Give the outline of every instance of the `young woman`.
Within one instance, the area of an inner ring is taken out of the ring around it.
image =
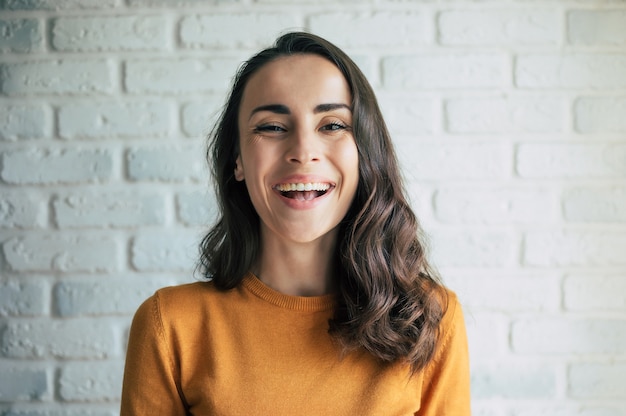
[[[122,395],[121,415],[470,415],[468,355],[463,315],[455,296],[441,285],[425,259],[417,222],[405,198],[393,147],[372,89],[353,61],[334,45],[309,33],[288,33],[244,64],[238,73],[222,116],[213,132],[210,154],[222,216],[201,244],[201,267],[208,281],[159,290],[138,309],[131,328]]]

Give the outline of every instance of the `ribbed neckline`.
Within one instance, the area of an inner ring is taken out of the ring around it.
[[[305,296],[292,296],[281,293],[273,289],[266,285],[252,273],[248,273],[244,278],[242,282],[244,287],[258,297],[269,303],[281,308],[307,312],[317,312],[330,310],[335,306],[336,299],[334,294],[307,297]]]

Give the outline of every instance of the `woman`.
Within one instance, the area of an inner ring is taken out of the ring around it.
[[[162,289],[140,306],[131,327],[122,398],[122,415],[469,415],[468,349],[462,313],[454,294],[445,290],[428,265],[418,235],[417,221],[405,199],[393,148],[372,89],[355,64],[339,48],[309,33],[289,33],[279,38],[274,47],[262,51],[244,64],[237,75],[227,103],[213,134],[210,153],[222,217],[201,243],[201,266],[209,281]]]

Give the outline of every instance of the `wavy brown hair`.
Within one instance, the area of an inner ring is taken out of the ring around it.
[[[235,180],[234,171],[239,149],[238,113],[244,90],[250,77],[264,65],[280,57],[298,54],[316,54],[334,63],[343,74],[351,90],[353,117],[353,132],[359,155],[359,183],[352,205],[340,226],[337,256],[339,300],[328,330],[346,350],[363,348],[386,363],[405,359],[414,371],[422,369],[433,357],[438,337],[438,328],[447,305],[446,292],[426,258],[417,220],[406,199],[397,161],[390,137],[371,86],[357,66],[344,52],[326,40],[308,33],[294,32],[279,37],[273,47],[263,50],[244,63],[236,74],[231,92],[218,122],[210,135],[207,156],[211,164],[221,216],[200,244],[200,270],[204,276],[211,279],[217,288],[227,290],[237,286],[256,260],[260,245],[259,217],[252,204],[244,183]]]

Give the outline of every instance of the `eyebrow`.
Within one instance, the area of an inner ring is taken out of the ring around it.
[[[274,113],[283,115],[287,115],[291,114],[290,109],[286,106],[282,104],[270,104],[257,107],[252,110],[250,117],[258,112],[264,111],[268,111]],[[346,109],[352,112],[352,108],[346,104],[340,103],[329,103],[327,104],[321,104],[317,105],[314,109],[315,114],[321,113],[328,112],[339,109]]]
[[[321,104],[315,107],[314,112],[315,113],[320,113],[327,112],[339,109],[346,109],[352,112],[352,108],[349,106],[345,104],[339,103],[331,103],[327,104]]]

